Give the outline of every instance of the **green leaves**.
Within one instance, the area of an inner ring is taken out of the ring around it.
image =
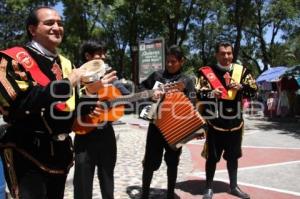
[[[299,50],[300,42],[300,0],[246,0],[242,1],[236,0],[169,0],[165,1],[157,0],[75,0],[48,1],[40,0],[1,0],[0,5],[0,44],[2,49],[12,45],[26,42],[26,36],[24,18],[30,10],[38,5],[54,5],[61,2],[64,6],[63,11],[65,26],[65,36],[60,50],[77,63],[79,62],[78,52],[80,44],[85,40],[92,38],[106,41],[109,52],[109,61],[112,66],[119,70],[119,74],[124,73],[130,79],[134,70],[134,61],[135,55],[131,50],[140,40],[163,37],[167,45],[178,44],[185,49],[188,59],[184,68],[189,71],[196,71],[202,65],[214,63],[214,47],[217,40],[227,40],[234,43],[236,58],[243,61],[246,65],[253,68],[254,72],[260,73],[262,67],[281,65],[292,65],[300,62]]]

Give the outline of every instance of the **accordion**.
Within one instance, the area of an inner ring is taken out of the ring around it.
[[[184,144],[192,139],[205,132],[206,128],[206,124],[203,118],[183,92],[167,92],[164,97],[158,106],[154,121],[155,125],[159,128],[168,144],[175,150],[179,148]]]

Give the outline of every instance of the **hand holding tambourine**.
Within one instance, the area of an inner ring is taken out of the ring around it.
[[[86,88],[89,93],[97,93],[98,90],[102,87],[103,87],[103,84],[107,84],[111,83],[117,79],[116,72],[117,71],[110,71],[112,72],[106,74],[106,67],[105,63],[101,60],[100,59],[97,59],[87,62],[80,67],[84,72],[84,74],[82,75],[80,80],[82,85],[85,85]]]

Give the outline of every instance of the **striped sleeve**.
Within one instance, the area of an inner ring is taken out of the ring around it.
[[[241,82],[243,86],[243,95],[246,97],[250,97],[254,96],[258,89],[256,82],[254,78],[248,69],[246,69]]]
[[[26,91],[29,86],[30,82],[29,83],[28,78],[26,72],[22,70],[24,68],[21,68],[17,62],[6,56],[2,54],[0,56],[0,105],[3,107],[9,107],[10,105],[17,97],[21,92]]]

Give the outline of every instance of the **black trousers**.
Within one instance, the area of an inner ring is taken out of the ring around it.
[[[143,170],[142,199],[148,199],[149,197],[150,186],[154,171],[158,170],[161,164],[163,155],[164,153],[164,159],[167,165],[168,189],[166,198],[170,199],[174,199],[175,195],[174,191],[177,177],[177,167],[179,163],[179,159],[181,152],[181,148],[177,150],[173,150],[164,139],[162,134],[158,128],[154,124],[150,123],[149,125],[146,144],[146,148],[145,155],[143,163],[144,168]],[[165,154],[164,152],[165,149]]]
[[[241,157],[242,157],[242,146],[243,128],[240,129],[232,132],[220,132],[214,129],[212,128],[214,127],[209,126],[207,137],[203,153],[207,160],[213,161],[214,162],[218,162],[223,154],[223,158],[228,161],[229,160],[235,160]]]
[[[26,160],[23,156],[16,152],[13,153],[14,159],[14,168],[16,176],[18,186],[19,194],[20,199],[63,199],[64,197],[65,184],[67,176],[67,174],[51,174],[43,171],[27,159]],[[11,188],[10,176],[8,173],[7,166],[3,160],[3,162],[5,177],[9,188]],[[1,158],[4,160],[3,154],[1,154]]]
[[[154,124],[150,123],[148,129],[148,131],[146,143],[146,147],[143,165],[144,169],[153,170],[153,171],[158,170],[161,164],[163,155],[164,155],[164,159],[168,167],[177,167],[179,163],[180,154],[182,149],[174,150],[171,148],[163,137],[162,133],[160,131]],[[165,154],[164,152],[165,149]]]
[[[28,172],[23,174],[25,175],[19,179],[20,197],[20,199],[63,199],[64,197],[64,193],[66,178],[66,176],[62,175],[53,175],[42,173],[39,171],[35,171],[33,170]]]
[[[110,199],[114,198],[114,170],[116,162],[116,155],[117,151],[115,134],[112,126],[109,124],[100,129],[98,129],[86,135],[82,136],[75,136],[75,167],[73,183],[74,185],[74,199],[92,199],[93,183],[94,176],[96,165],[97,167],[97,173],[101,191],[102,197],[104,199]]]
[[[33,133],[27,132],[15,133],[12,131],[7,135],[15,137],[15,142],[18,147],[18,150],[31,156],[32,159],[44,165],[41,168],[31,160],[23,155],[15,149],[9,149],[12,153],[12,159],[4,157],[4,149],[1,149],[1,156],[4,168],[6,181],[11,191],[11,180],[11,176],[15,176],[20,198],[23,199],[63,199],[64,196],[65,184],[67,176],[67,171],[73,160],[73,149],[71,137],[67,137],[64,141],[55,141],[46,136],[38,136]],[[11,159],[8,161],[13,161],[14,168],[14,172],[9,172],[8,165],[6,162],[7,159]],[[49,168],[53,173],[57,169],[66,172],[62,174],[50,173],[50,171],[45,171]]]
[[[221,132],[216,130],[211,126],[209,126],[205,145],[202,154],[206,159],[205,169],[206,171],[206,189],[212,188],[213,179],[215,174],[217,162],[218,163],[223,153],[223,157],[227,162],[227,168],[229,175],[230,183],[230,187],[233,188],[237,186],[237,178],[238,160],[242,155],[242,150],[241,146],[242,144],[243,128],[232,132]]]

